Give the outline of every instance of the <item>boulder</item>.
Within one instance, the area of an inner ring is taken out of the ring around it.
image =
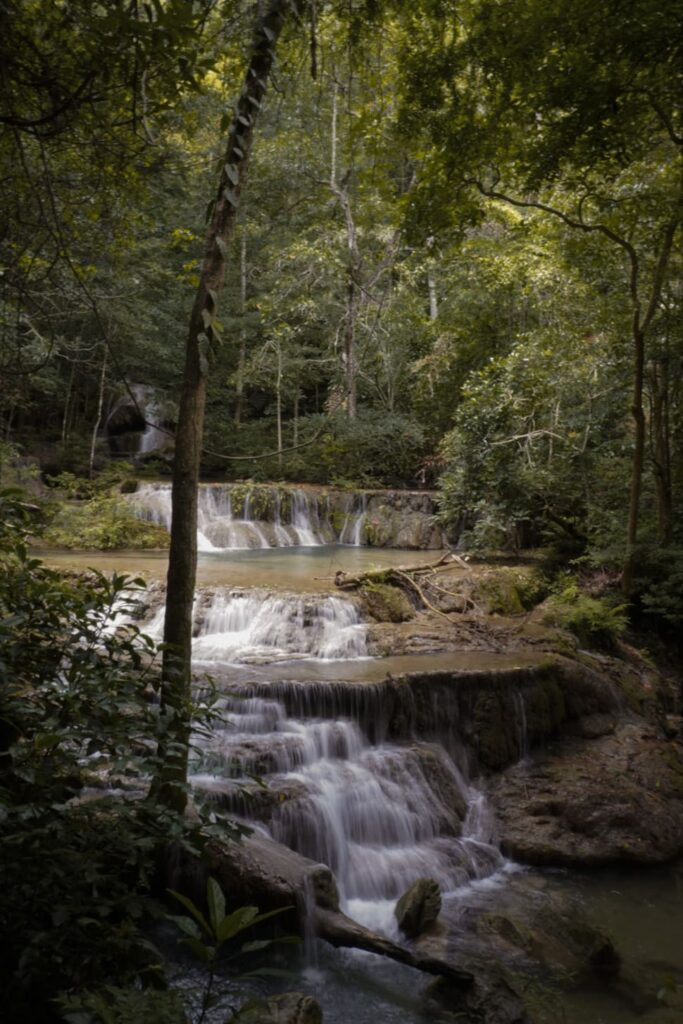
[[[441,910],[441,894],[439,886],[434,880],[427,878],[420,878],[414,882],[398,901],[395,908],[395,915],[401,931],[409,937],[416,937],[424,932],[427,927],[437,919]]]
[[[440,978],[430,984],[425,994],[425,1009],[429,1014],[429,1019],[436,1021],[465,1021],[478,1024],[531,1024],[531,1019],[528,1014],[523,1000],[498,971],[487,972],[478,972],[475,982],[468,990],[451,985],[445,978]]]
[[[323,1018],[322,1010],[318,1002],[311,996],[296,992],[291,992],[271,997],[264,1001],[259,1001],[252,1006],[240,1010],[239,1019],[246,1024],[322,1024]]]

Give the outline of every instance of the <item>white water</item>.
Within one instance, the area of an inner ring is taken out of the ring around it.
[[[349,502],[339,539],[340,544],[358,546],[362,545],[363,528],[367,515],[367,495],[362,494],[349,496]]]
[[[382,744],[373,747],[357,722],[341,717],[324,719],[315,715],[315,684],[311,684],[311,717],[289,718],[283,700],[261,696],[228,696],[224,702],[224,728],[214,730],[192,783],[234,813],[265,826],[272,837],[317,862],[326,863],[336,875],[344,909],[359,921],[391,933],[396,929],[392,910],[397,898],[419,877],[433,877],[447,895],[474,881],[492,877],[504,867],[504,861],[493,841],[492,820],[482,794],[469,785],[443,748],[435,744]],[[272,797],[258,791],[252,805],[243,793],[248,774],[263,773]],[[467,807],[461,822],[457,806]]]
[[[253,510],[253,490],[247,490],[241,517],[234,515],[230,487],[217,485],[201,485],[198,494],[198,550],[204,552],[297,546],[308,547],[321,546],[330,540],[331,528],[319,522],[315,500],[306,490],[291,489],[290,522],[282,523],[279,490],[273,489],[274,521],[262,521],[255,517]],[[135,514],[159,524],[170,530],[172,517],[171,498],[171,485],[163,483],[141,483],[129,500]],[[360,544],[360,531],[355,529],[351,531],[352,539],[342,543]]]
[[[339,597],[304,597],[296,595],[275,596],[256,592],[237,592],[221,589],[202,596],[195,602],[194,617],[193,663],[199,667],[244,663],[257,663],[306,659],[334,660],[363,658],[367,656],[366,629],[353,602]],[[164,607],[156,610],[141,627],[145,633],[160,640],[163,635]]]

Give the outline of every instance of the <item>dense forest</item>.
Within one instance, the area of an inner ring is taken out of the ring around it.
[[[237,846],[248,828],[233,804],[187,815],[195,733],[209,735],[221,716],[220,682],[197,685],[191,651],[208,618],[198,624],[197,529],[202,553],[243,547],[351,545],[374,548],[443,548],[442,561],[350,563],[335,586],[353,593],[362,618],[398,624],[414,616],[416,607],[437,630],[453,629],[453,615],[471,618],[470,649],[509,653],[516,625],[498,636],[492,615],[556,630],[547,648],[586,672],[603,672],[661,745],[679,787],[672,815],[680,824],[680,629],[683,624],[683,96],[682,0],[7,0],[0,8],[0,818],[5,894],[0,899],[3,935],[13,950],[1,971],[13,1021],[315,1021],[258,1002],[241,1011],[213,1006],[217,954],[284,902],[232,889],[214,843]],[[160,633],[138,611],[145,585],[134,562],[127,577],[52,564],[47,552],[57,549],[154,550],[170,545]],[[191,916],[175,919],[209,978],[190,1004],[169,986],[154,942],[170,946],[163,919],[166,884]],[[436,968],[437,954],[323,921],[317,930],[333,944],[364,947],[464,985],[462,964]],[[455,1014],[483,1022],[558,1020],[541,1000],[533,1010],[512,998],[451,1006]],[[514,748],[523,761],[528,742],[540,744],[562,729],[543,675],[544,725],[534,725],[535,697],[522,699],[523,739]],[[209,857],[208,909],[178,863]],[[621,856],[529,856],[528,863],[568,867],[617,862]],[[500,771],[513,761],[485,751],[483,719],[475,715],[479,771]],[[342,614],[334,603],[298,612],[297,629]],[[683,852],[683,839],[664,842],[643,863],[671,860]],[[658,1009],[683,993],[683,972],[661,984]],[[431,648],[387,634],[383,656]],[[268,935],[242,947],[272,970]],[[567,718],[607,714],[602,696]],[[563,666],[565,684],[585,697],[586,681]],[[229,530],[262,523],[241,546]],[[247,773],[251,779],[271,772],[267,757]],[[108,790],[91,761],[99,756],[107,766]],[[83,797],[84,787],[107,790],[103,801]],[[634,698],[630,671],[648,692]],[[227,916],[223,889],[239,901]]]

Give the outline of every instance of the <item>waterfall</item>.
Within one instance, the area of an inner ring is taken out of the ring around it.
[[[288,712],[279,686],[271,697],[246,691],[226,695],[222,708],[223,723],[205,742],[191,780],[196,789],[234,814],[265,827],[272,837],[315,861],[326,863],[335,873],[345,911],[365,923],[394,931],[393,908],[396,899],[420,876],[434,877],[446,894],[474,881],[492,877],[505,863],[493,840],[492,820],[483,795],[472,787],[440,744],[415,742],[372,745],[362,725],[351,717],[323,717],[325,708],[316,705],[314,685],[307,715]],[[250,774],[263,775],[266,787],[249,785]]]
[[[291,492],[291,499],[292,515],[291,522],[297,534],[300,546],[320,546],[323,542],[319,534],[314,528],[311,515],[309,496],[305,491],[297,489]]]
[[[193,617],[193,664],[202,667],[225,664],[270,662],[303,659],[334,660],[367,657],[366,629],[353,602],[339,597],[303,597],[292,595],[275,596],[257,592],[236,592],[218,590],[212,593],[201,595],[196,599]],[[163,634],[164,608],[156,610],[141,628],[149,635],[159,639]]]
[[[262,515],[271,514],[272,518],[261,518],[254,512],[256,488],[247,488],[240,517],[234,514],[231,487],[220,485],[201,485],[198,494],[198,550],[205,552],[298,546],[320,546],[333,538],[330,528],[325,531],[319,522],[314,499],[303,489],[290,490],[290,522],[282,522],[282,498],[279,488],[262,489],[259,493],[267,499],[267,508],[260,511]],[[132,510],[139,516],[157,523],[170,530],[171,518],[171,485],[166,483],[141,483],[129,500]]]
[[[356,495],[348,495],[345,516],[339,538],[339,544],[354,546],[362,546],[363,528],[367,515],[367,495],[363,493]]]
[[[147,453],[164,447],[168,442],[168,434],[160,429],[158,425],[161,419],[161,409],[151,389],[138,389],[144,402],[144,414],[147,422],[145,429],[140,438],[139,453]]]

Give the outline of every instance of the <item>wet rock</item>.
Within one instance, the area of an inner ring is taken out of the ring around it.
[[[240,1019],[247,1024],[322,1024],[323,1018],[322,1010],[318,1002],[311,996],[296,992],[292,992],[272,997],[239,1014]]]
[[[398,901],[395,908],[395,915],[402,932],[410,937],[415,937],[421,934],[431,924],[437,919],[441,910],[441,894],[439,886],[434,880],[427,878],[420,878],[408,889]]]
[[[404,592],[397,587],[384,584],[368,583],[361,589],[361,593],[367,613],[378,622],[403,622],[415,618],[415,610]]]
[[[429,986],[425,994],[425,1009],[430,1015],[430,1019],[443,1024],[464,1020],[471,1024],[532,1024],[522,999],[500,973],[479,971],[470,989],[452,986],[444,979],[438,979]]]
[[[588,866],[620,862],[651,864],[665,862],[683,853],[683,758],[681,745],[664,742],[653,728],[643,723],[621,723],[614,733],[594,740],[579,739],[556,742],[531,762],[511,768],[492,785],[491,796],[499,817],[502,848],[507,854],[522,862],[541,865]]]
[[[614,733],[616,727],[617,721],[614,715],[596,713],[584,716],[576,720],[567,731],[575,735],[588,739],[594,739]]]

